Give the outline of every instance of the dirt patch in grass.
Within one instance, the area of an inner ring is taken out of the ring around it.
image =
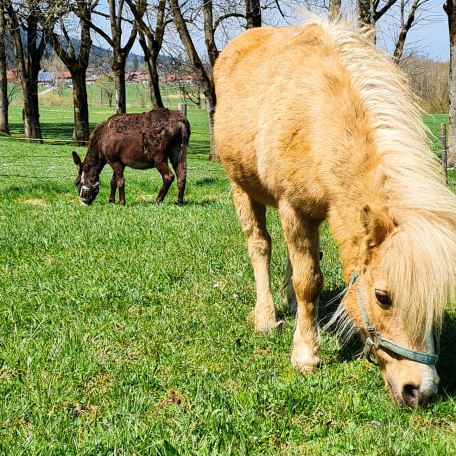
[[[44,200],[40,199],[28,199],[21,202],[24,204],[26,204],[34,206],[46,207],[47,205],[47,204]]]

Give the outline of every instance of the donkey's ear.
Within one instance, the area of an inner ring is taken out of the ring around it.
[[[393,231],[396,225],[389,213],[388,209],[386,207],[374,208],[367,205],[361,210],[361,220],[365,231],[367,247],[374,247],[379,245],[383,242],[387,235]]]
[[[77,168],[79,173],[80,173],[82,164],[80,156],[74,151],[72,153],[73,160]]]

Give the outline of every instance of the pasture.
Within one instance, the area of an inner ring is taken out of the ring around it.
[[[162,182],[157,172],[126,170],[127,207],[108,205],[110,169],[106,168],[101,175],[101,191],[92,207],[80,207],[73,180],[77,173],[71,159],[72,145],[28,144],[0,137],[0,386],[0,453],[9,455],[106,454],[207,455],[211,454],[312,455],[366,454],[373,455],[444,455],[456,452],[456,311],[447,312],[438,367],[441,378],[439,396],[429,408],[413,411],[396,407],[384,391],[378,368],[357,356],[360,347],[355,341],[344,347],[331,334],[323,334],[321,348],[322,368],[308,377],[295,373],[289,363],[294,319],[285,315],[285,328],[271,335],[255,334],[245,320],[255,301],[253,274],[231,199],[229,181],[220,164],[207,162],[209,140],[205,112],[189,110],[191,128],[187,188],[184,207],[177,207],[175,183],[162,207],[152,204]],[[324,225],[322,235],[324,286],[320,316],[323,320],[331,310],[323,305],[343,288],[337,249]],[[279,290],[287,258],[275,211],[268,211],[268,221],[273,241],[272,276],[278,309],[284,297]],[[72,112],[67,108],[42,109],[44,137],[65,139],[71,137]],[[107,108],[91,110],[93,124],[108,118]],[[441,116],[425,119],[437,136]],[[456,192],[456,173],[452,171],[449,183]],[[12,124],[14,136],[21,136],[20,124]],[[19,119],[19,110],[10,117]]]

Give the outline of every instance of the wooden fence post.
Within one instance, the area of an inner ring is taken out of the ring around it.
[[[187,105],[183,103],[179,103],[178,105],[178,109],[187,119]]]
[[[446,128],[446,124],[441,122],[441,158],[443,170],[446,182],[448,185],[448,180],[447,161],[447,141]]]

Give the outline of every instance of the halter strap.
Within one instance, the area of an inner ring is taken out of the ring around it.
[[[438,359],[438,355],[437,355],[410,350],[394,343],[382,337],[377,331],[370,321],[362,301],[362,297],[358,286],[356,286],[356,292],[358,304],[367,330],[368,336],[365,342],[363,353],[370,362],[374,362],[372,358],[372,348],[378,349],[379,346],[383,347],[395,353],[400,356],[423,364],[434,365],[437,363]],[[347,289],[347,293],[358,277],[360,275],[355,271],[351,277]]]

